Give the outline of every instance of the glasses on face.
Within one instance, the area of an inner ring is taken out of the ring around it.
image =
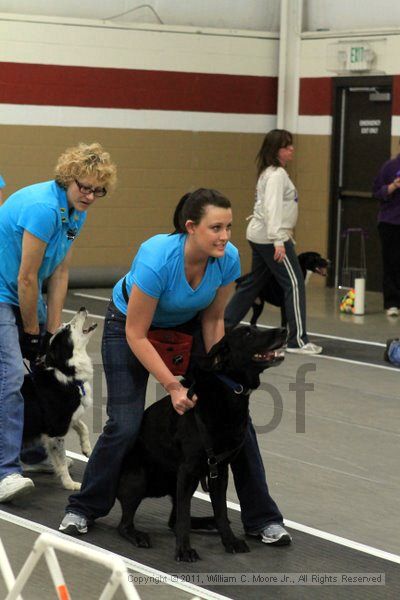
[[[75,182],[81,194],[86,195],[88,195],[92,193],[96,197],[104,197],[107,193],[107,192],[106,188],[102,187],[92,188],[94,187],[84,185],[77,180],[75,180]]]

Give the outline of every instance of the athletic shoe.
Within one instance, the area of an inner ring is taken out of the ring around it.
[[[39,473],[54,474],[54,467],[52,463],[47,456],[45,459],[39,462],[35,463],[29,463],[31,464],[21,462],[21,466],[24,472],[31,473]],[[68,469],[73,463],[73,460],[70,458],[68,456],[66,460]]]
[[[386,310],[386,315],[390,317],[395,317],[399,316],[399,309],[396,307],[391,307]]]
[[[278,546],[289,545],[292,541],[292,537],[285,529],[281,524],[275,523],[271,523],[262,530],[258,532],[247,532],[248,535],[253,536],[259,537],[263,543],[270,544],[274,544]]]
[[[0,482],[0,502],[7,502],[24,495],[30,492],[34,485],[33,481],[31,479],[23,477],[20,473],[13,473],[3,478]]]
[[[285,352],[292,353],[311,355],[319,354],[321,353],[323,349],[322,347],[317,345],[310,342],[301,347],[287,347],[285,351]]]
[[[88,520],[83,516],[71,512],[67,512],[59,526],[59,531],[71,535],[80,535],[88,533]]]

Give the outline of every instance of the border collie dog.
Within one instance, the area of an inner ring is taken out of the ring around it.
[[[65,452],[64,438],[71,426],[78,434],[83,455],[89,456],[91,452],[88,428],[81,418],[84,411],[92,405],[92,395],[91,382],[93,374],[92,362],[86,350],[87,344],[98,324],[93,324],[86,329],[84,328],[87,312],[85,308],[81,308],[69,323],[63,324],[55,333],[50,340],[43,365],[36,367],[33,372],[25,376],[21,391],[24,398],[24,421],[23,442],[41,441],[44,446],[57,474],[60,478],[64,488],[70,490],[80,490],[80,483],[73,481],[69,473]]]

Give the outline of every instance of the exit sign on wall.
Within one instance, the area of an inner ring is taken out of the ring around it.
[[[347,48],[347,54],[346,69],[353,71],[365,71],[370,69],[370,65],[372,58],[373,54],[371,52],[370,48],[364,45],[352,45]]]

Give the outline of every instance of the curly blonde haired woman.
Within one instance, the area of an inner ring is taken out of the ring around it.
[[[87,211],[97,198],[103,197],[116,181],[116,168],[107,152],[97,143],[81,144],[68,149],[59,157],[55,169],[55,179],[25,187],[12,194],[0,208],[0,471],[0,502],[5,502],[28,492],[33,486],[33,482],[22,474],[20,455],[23,426],[23,400],[20,390],[23,380],[24,371],[23,358],[34,362],[45,350],[45,345],[61,322],[61,316],[68,285],[68,272],[71,259],[72,244],[84,224]],[[25,470],[41,470],[40,462],[45,460],[44,448],[38,447],[21,454],[21,459],[28,463]],[[47,279],[47,307],[42,296],[42,284]]]

